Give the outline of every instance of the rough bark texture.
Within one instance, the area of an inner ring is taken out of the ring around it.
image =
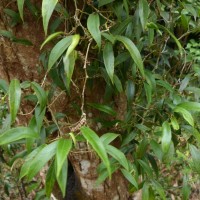
[[[128,192],[128,183],[127,183],[119,172],[114,173],[112,176],[112,180],[107,179],[104,183],[98,186],[96,186],[96,181],[98,177],[98,175],[96,169],[100,162],[99,158],[95,155],[95,153],[90,150],[87,149],[83,150],[81,149],[76,152],[72,152],[70,158],[71,163],[73,163],[73,165],[77,179],[78,183],[81,187],[82,191],[77,194],[75,193],[78,199],[85,200],[100,200],[104,199],[111,200],[127,200],[129,196]]]

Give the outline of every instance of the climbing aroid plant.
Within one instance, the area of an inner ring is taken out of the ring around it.
[[[37,185],[35,199],[63,198],[70,199],[118,199],[127,200],[134,195],[140,195],[143,200],[176,198],[189,199],[191,194],[191,187],[198,178],[200,161],[199,152],[199,116],[200,106],[199,99],[200,95],[199,88],[200,69],[198,65],[198,59],[193,55],[198,55],[199,45],[197,41],[200,6],[196,1],[177,1],[118,0],[70,1],[42,0],[41,5],[28,0],[17,0],[18,13],[10,16],[13,21],[17,15],[19,23],[26,23],[26,13],[37,13],[36,20],[43,25],[44,33],[44,41],[40,47],[41,52],[39,59],[44,71],[43,78],[40,83],[30,80],[24,80],[20,82],[18,78],[12,79],[9,84],[1,79],[0,88],[3,93],[2,97],[3,101],[7,101],[9,112],[4,118],[0,132],[0,145],[5,152],[19,145],[22,152],[14,151],[16,155],[11,159],[10,166],[21,160],[19,179],[24,184],[24,188],[36,180],[45,169],[45,177],[42,183]],[[1,36],[13,42],[17,39],[6,30],[0,32]],[[33,109],[26,114],[23,109],[24,104],[30,105]],[[61,189],[61,198],[56,190],[57,186]],[[23,123],[22,116],[27,116],[27,123]],[[58,102],[59,97],[63,96],[63,102]]]

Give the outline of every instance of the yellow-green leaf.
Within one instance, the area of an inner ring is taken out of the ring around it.
[[[23,21],[23,13],[24,1],[26,0],[17,0],[17,4],[20,16]]]
[[[6,131],[1,134],[0,135],[0,145],[3,145],[11,143],[22,139],[29,138],[37,138],[38,136],[38,135],[34,130],[27,127],[16,127],[18,128],[13,128]]]
[[[56,177],[58,178],[60,174],[62,168],[64,164],[64,162],[66,159],[72,147],[72,140],[66,139],[60,139],[58,142],[56,154],[56,167],[57,165],[56,172]]]
[[[47,34],[47,32],[49,21],[54,9],[55,9],[56,3],[57,5],[58,0],[43,0],[42,3],[42,12],[43,26],[45,33],[46,36]]]
[[[59,35],[64,34],[64,32],[56,32],[48,36],[44,42],[42,44],[40,48],[40,51],[43,47],[43,46],[55,38]]]

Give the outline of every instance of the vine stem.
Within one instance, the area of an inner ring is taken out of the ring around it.
[[[85,100],[85,93],[86,85],[88,77],[87,70],[87,63],[88,55],[91,43],[92,43],[92,39],[91,38],[87,47],[85,58],[83,69],[85,70],[85,78],[83,86],[82,95],[82,103],[81,107],[82,115],[84,114],[84,110]]]

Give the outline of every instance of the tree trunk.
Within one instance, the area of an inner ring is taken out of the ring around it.
[[[75,191],[75,195],[77,199],[78,200],[104,200],[102,199],[111,200],[127,200],[129,196],[128,191],[128,183],[127,183],[119,172],[114,173],[111,180],[107,179],[106,181],[101,184],[97,186],[96,183],[97,177],[98,179],[97,166],[99,165],[100,161],[99,159],[93,151],[85,148],[86,149],[80,149],[71,153],[70,156],[70,160],[74,169],[76,178],[78,182],[78,184],[77,184],[80,189],[77,191]]]

